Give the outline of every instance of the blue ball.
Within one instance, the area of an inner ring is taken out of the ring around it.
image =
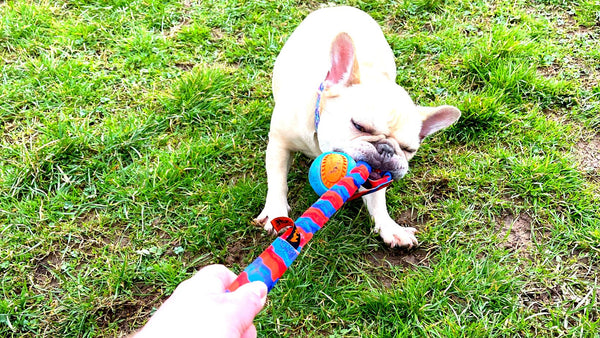
[[[320,196],[332,187],[336,183],[344,177],[348,175],[353,168],[356,167],[356,162],[347,154],[339,152],[327,152],[318,156],[313,162],[309,170],[309,182],[314,191]]]

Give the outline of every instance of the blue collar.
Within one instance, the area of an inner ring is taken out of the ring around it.
[[[315,110],[314,114],[315,116],[315,133],[318,129],[318,126],[320,122],[321,106],[321,96],[323,92],[324,88],[324,83],[322,82],[319,87],[318,91],[317,92],[317,96]]]

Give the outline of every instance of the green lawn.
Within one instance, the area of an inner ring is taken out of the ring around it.
[[[238,273],[274,239],[251,223],[263,206],[266,189],[264,155],[272,106],[270,79],[273,63],[287,37],[304,17],[327,2],[309,1],[82,0],[0,1],[0,336],[118,336],[139,328],[179,283],[207,264],[223,263]],[[419,228],[420,247],[412,251],[390,250],[372,230],[367,210],[358,202],[345,206],[315,238],[269,296],[267,307],[256,319],[259,336],[380,337],[597,336],[600,331],[600,133],[600,3],[596,0],[475,0],[406,0],[402,1],[339,1],[362,8],[379,21],[397,57],[398,81],[420,105],[453,104],[464,113],[457,124],[427,140],[412,162],[411,172],[388,191],[388,205],[395,220]],[[294,219],[316,198],[307,183],[309,158],[297,155],[290,176],[290,202]]]

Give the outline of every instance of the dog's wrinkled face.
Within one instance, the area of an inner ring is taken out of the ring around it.
[[[429,135],[454,123],[460,117],[460,110],[451,106],[444,106],[427,108],[415,105],[405,90],[388,77],[371,73],[368,65],[366,72],[361,72],[355,54],[355,48],[351,37],[345,33],[339,33],[333,41],[331,47],[331,65],[324,82],[324,89],[321,99],[322,110],[317,136],[321,152],[334,151],[345,152],[358,161],[365,161],[373,167],[372,179],[386,171],[391,173],[394,179],[402,178],[408,172],[408,162],[414,155],[423,139]]]
[[[405,91],[399,86],[393,83],[384,84],[358,84],[353,86],[337,88],[324,93],[323,108],[318,133],[319,145],[322,151],[338,151],[345,152],[358,161],[364,161],[370,164],[373,168],[372,178],[378,178],[381,172],[390,172],[395,180],[401,178],[408,172],[408,162],[414,155],[420,144],[420,134],[422,127],[422,118],[413,102]]]

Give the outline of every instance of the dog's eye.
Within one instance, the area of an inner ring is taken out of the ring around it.
[[[417,152],[415,151],[417,150],[406,147],[402,147],[402,149],[405,153],[410,154]]]
[[[358,131],[363,133],[367,131],[366,130],[364,127],[357,123],[353,120],[352,121],[353,126],[358,130]]]

